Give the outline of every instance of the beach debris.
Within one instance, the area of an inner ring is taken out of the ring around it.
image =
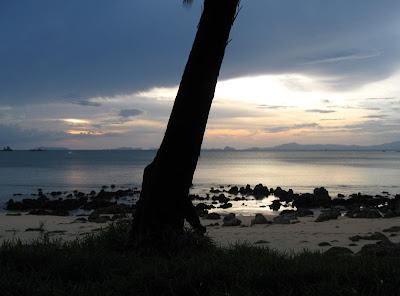
[[[355,242],[361,240],[372,240],[385,241],[390,242],[390,241],[387,236],[380,232],[376,232],[373,234],[368,236],[362,236],[358,235],[350,237],[348,238],[353,242]]]
[[[203,219],[215,220],[217,220],[221,219],[221,216],[217,213],[210,213],[205,215],[204,214]]]
[[[241,224],[241,220],[238,219],[234,213],[229,213],[225,218],[224,216],[223,223],[224,221],[223,226],[239,226]]]
[[[339,210],[337,209],[330,209],[332,210],[325,211],[321,213],[315,221],[316,222],[322,222],[334,219],[337,219],[341,214]]]
[[[392,227],[382,230],[384,232],[400,232],[400,226],[392,226]]]
[[[261,214],[259,213],[255,215],[255,218],[251,220],[251,226],[255,224],[269,224],[273,223],[269,221]]]
[[[324,255],[333,256],[354,255],[353,251],[351,249],[344,247],[338,247],[334,246],[336,247],[332,247],[323,253]]]

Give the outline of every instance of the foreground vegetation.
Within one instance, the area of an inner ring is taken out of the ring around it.
[[[70,242],[43,239],[27,244],[17,241],[3,243],[0,249],[0,295],[241,295],[400,295],[400,258],[386,258],[351,256],[332,257],[315,252],[304,252],[297,254],[284,254],[265,248],[242,244],[233,245],[229,248],[220,248],[212,244],[208,238],[202,238],[187,230],[181,239],[176,238],[163,241],[164,247],[160,249],[159,244],[141,241],[140,246],[131,240],[129,235],[130,221],[125,221],[111,226],[97,235],[90,236]]]

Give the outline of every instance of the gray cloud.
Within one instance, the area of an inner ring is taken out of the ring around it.
[[[102,103],[92,102],[88,100],[80,100],[78,101],[72,101],[71,103],[83,106],[87,106],[100,107]]]
[[[364,118],[368,118],[375,119],[373,118],[377,119],[381,119],[387,117],[387,115],[381,114],[374,114],[370,115],[364,116]]]
[[[307,110],[306,111],[306,112],[317,113],[332,113],[337,112],[333,110],[329,110],[315,109],[309,109]]]
[[[320,127],[317,123],[313,122],[313,123],[304,124],[300,124],[285,126],[279,126],[267,128],[264,128],[264,131],[271,133],[277,133],[292,130],[304,128],[316,128]]]
[[[122,109],[124,110],[120,110],[119,115],[121,117],[126,118],[124,119],[140,115],[144,113],[142,110],[138,109]]]
[[[274,105],[261,104],[256,106],[258,107],[256,108],[263,109],[281,109],[292,108],[295,106],[290,106]]]
[[[355,60],[378,57],[382,54],[380,52],[376,52],[374,53],[358,53],[346,55],[336,56],[315,60],[304,63],[306,65],[318,64],[325,63],[332,63],[344,61]]]

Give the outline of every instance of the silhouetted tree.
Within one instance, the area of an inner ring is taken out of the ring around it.
[[[240,0],[204,0],[204,5],[197,32],[182,78],[162,143],[152,163],[145,168],[143,179],[142,189],[134,217],[133,226],[133,232],[137,234],[159,234],[169,230],[179,231],[183,229],[184,218],[198,231],[203,233],[205,229],[201,224],[199,218],[191,201],[188,196],[199,155],[209,113],[214,95],[216,85],[232,25],[236,17]],[[192,2],[184,0],[184,4]]]

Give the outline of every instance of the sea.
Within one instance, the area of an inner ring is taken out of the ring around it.
[[[392,151],[202,151],[194,177],[191,193],[204,196],[209,192],[211,187],[228,189],[229,186],[244,186],[249,183],[252,187],[260,183],[271,188],[280,187],[285,190],[292,189],[296,193],[312,192],[315,187],[325,187],[333,198],[339,193],[346,195],[358,192],[375,195],[387,192],[392,196],[400,193],[400,152]],[[114,184],[115,189],[141,187],[144,167],[151,162],[157,152],[152,150],[104,150],[86,151],[22,151],[0,152],[0,208],[3,209],[6,202],[11,198],[15,200],[29,197],[40,188],[45,192],[57,191],[68,192],[76,190],[88,193],[92,190],[99,191],[102,186]]]

